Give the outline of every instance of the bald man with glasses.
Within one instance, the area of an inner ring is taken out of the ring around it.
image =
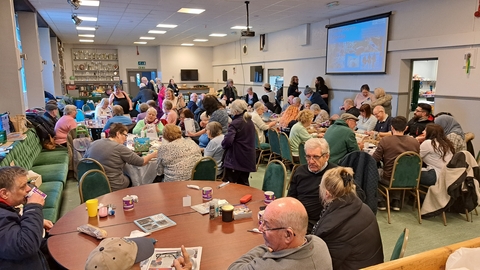
[[[308,231],[310,232],[319,219],[323,207],[319,195],[319,186],[324,173],[328,170],[338,166],[333,163],[328,162],[330,155],[329,143],[324,138],[313,138],[306,141],[305,148],[307,163],[308,164],[299,166],[293,173],[293,175],[288,192],[287,196],[296,198],[303,204],[306,209],[308,216]]]
[[[321,238],[313,235],[306,235],[308,219],[307,213],[301,202],[294,198],[285,197],[275,200],[266,207],[259,229],[262,233],[265,243],[252,249],[229,266],[228,270],[259,269],[274,269],[278,270],[297,269],[333,269],[330,254],[327,246]]]

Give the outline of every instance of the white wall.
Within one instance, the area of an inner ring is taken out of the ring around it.
[[[353,97],[357,94],[361,85],[367,83],[371,88],[382,87],[393,96],[393,114],[406,115],[409,105],[408,96],[411,86],[411,59],[438,58],[438,68],[436,88],[435,111],[450,111],[461,124],[464,130],[473,132],[480,136],[480,127],[472,117],[480,112],[480,94],[479,57],[474,57],[473,65],[478,67],[471,70],[470,74],[465,73],[463,56],[468,49],[476,54],[480,53],[480,20],[474,17],[473,13],[478,7],[478,0],[437,1],[433,0],[412,0],[379,8],[372,9],[311,24],[309,45],[303,46],[298,45],[299,29],[291,29],[267,34],[267,51],[263,52],[259,50],[259,37],[239,41],[214,47],[213,58],[214,81],[221,79],[221,70],[227,69],[230,75],[235,66],[238,74],[232,74],[236,84],[249,84],[249,66],[260,63],[265,65],[265,68],[284,68],[285,84],[294,74],[299,77],[300,86],[312,85],[316,76],[323,76],[328,86],[332,88],[330,105],[332,113],[338,113],[344,98]],[[387,75],[325,75],[326,25],[382,13],[393,11],[391,16],[387,60]],[[240,57],[241,44],[247,44],[249,48],[248,55]],[[474,142],[476,150],[480,150],[480,139]],[[253,88],[257,93],[261,91],[260,84]],[[244,66],[245,75],[241,71]]]
[[[43,65],[42,75],[43,81],[43,89],[49,92],[55,96],[56,95],[55,91],[53,71],[53,64],[51,52],[50,36],[50,32],[49,28],[38,28],[40,53],[41,59],[46,62]]]

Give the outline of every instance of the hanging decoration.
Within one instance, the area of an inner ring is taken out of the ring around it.
[[[470,72],[471,56],[472,56],[471,53],[467,53],[465,56],[466,64],[465,62],[466,72],[468,75]]]

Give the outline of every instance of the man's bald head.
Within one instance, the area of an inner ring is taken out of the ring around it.
[[[290,197],[278,198],[280,199],[275,200],[267,206],[266,211],[272,218],[273,216],[276,223],[275,225],[279,227],[291,227],[294,231],[297,237],[303,239],[306,233],[307,228],[308,224],[308,216],[306,210],[304,206],[301,202],[294,198]]]

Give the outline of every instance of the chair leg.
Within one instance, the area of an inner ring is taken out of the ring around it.
[[[470,222],[469,213],[467,209],[465,209],[466,218],[467,222]]]
[[[475,213],[478,217],[478,212],[476,207],[475,209]]]
[[[447,226],[446,215],[445,210],[443,213],[442,211],[442,215],[444,226]]]
[[[387,218],[388,224],[391,224],[390,209],[390,201],[389,192],[387,188],[386,191],[386,198],[387,208],[387,212],[388,220]]]
[[[415,199],[417,202],[418,212],[418,216],[419,224],[422,224],[422,222],[420,210],[420,198],[418,189],[416,189],[416,195]],[[415,205],[415,202],[414,203]]]

